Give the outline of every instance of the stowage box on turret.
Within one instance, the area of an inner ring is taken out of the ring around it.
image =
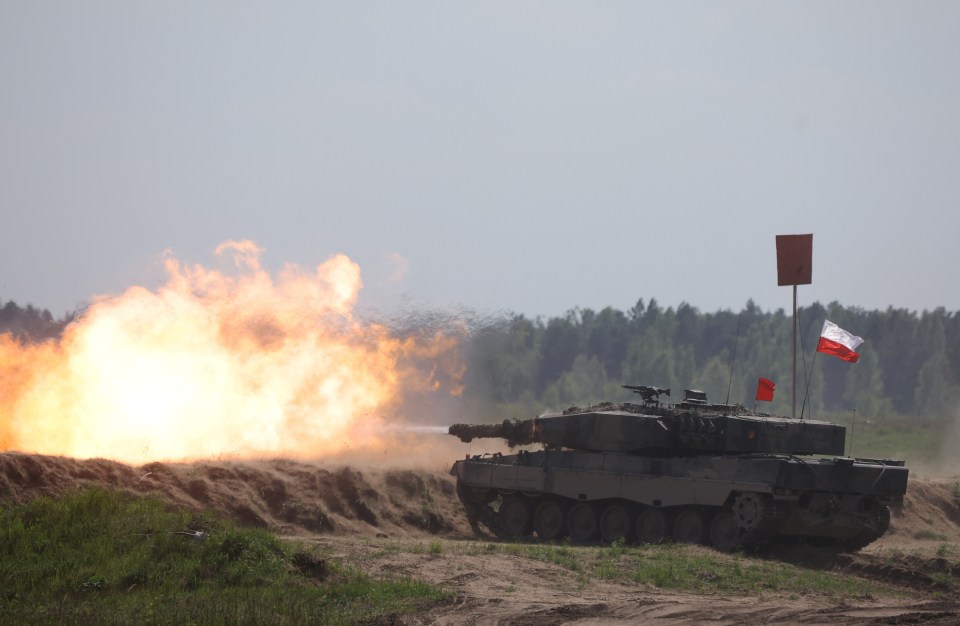
[[[909,472],[902,461],[844,458],[845,427],[824,422],[788,419],[753,413],[741,405],[710,405],[702,392],[687,391],[682,403],[661,405],[659,395],[670,391],[654,387],[627,387],[643,395],[643,403],[605,404],[527,420],[488,425],[455,424],[448,431],[466,443],[478,438],[503,438],[511,447],[542,444],[542,450],[524,450],[512,455],[475,455],[455,463],[451,472],[471,523],[478,532],[481,524],[503,538],[521,538],[535,534],[542,540],[570,539],[575,542],[627,540],[654,544],[671,538],[679,542],[708,542],[720,550],[757,549],[776,537],[802,537],[811,542],[855,551],[880,537],[889,528],[889,506],[901,506]]]

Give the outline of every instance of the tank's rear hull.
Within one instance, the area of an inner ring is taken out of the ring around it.
[[[456,462],[451,470],[472,523],[484,525],[502,537],[519,537],[535,533],[546,539],[568,538],[577,541],[628,539],[648,542],[671,538],[680,541],[708,541],[722,549],[761,546],[775,536],[804,536],[856,549],[882,535],[889,523],[889,506],[901,505],[909,471],[899,462],[845,459],[818,459],[772,454],[676,457],[644,456],[614,452],[544,451],[477,457]]]

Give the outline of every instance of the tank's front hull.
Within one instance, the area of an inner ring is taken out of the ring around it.
[[[820,459],[771,454],[679,457],[654,457],[613,452],[539,451],[506,456],[475,456],[456,462],[450,472],[457,477],[459,491],[471,521],[506,537],[519,537],[535,533],[546,539],[568,538],[579,541],[626,539],[644,541],[664,539],[709,541],[721,549],[758,547],[778,535],[804,536],[856,549],[882,535],[889,523],[889,506],[901,505],[909,471],[899,463],[838,458]]]

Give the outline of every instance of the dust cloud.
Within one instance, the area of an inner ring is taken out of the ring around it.
[[[944,434],[944,438],[940,450],[938,471],[945,474],[957,476],[960,475],[960,404],[953,411],[951,423]]]

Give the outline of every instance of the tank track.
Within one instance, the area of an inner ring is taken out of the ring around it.
[[[872,525],[864,525],[864,527],[856,536],[840,541],[838,547],[845,551],[854,552],[858,551],[878,539],[888,530],[890,523],[890,511],[888,507],[880,504],[875,512]]]
[[[499,492],[493,489],[479,492],[457,483],[457,492],[472,528],[478,534],[482,534],[481,525],[498,538],[504,540],[532,539],[534,533],[532,520],[535,498],[514,492]],[[738,521],[739,539],[735,545],[714,546],[723,551],[738,549],[754,551],[764,548],[777,533],[785,518],[785,511],[771,497],[760,494],[741,494],[741,498],[755,501],[753,506],[749,507],[749,514],[745,514],[742,505],[738,515],[736,505],[745,501],[735,499],[729,507],[677,507],[677,511],[671,513],[670,518],[683,511],[691,511],[700,516],[705,525],[699,543],[710,544],[710,524],[715,517],[724,512],[733,512]],[[514,518],[504,521],[500,512],[492,505],[499,500],[502,504],[506,499],[526,501],[526,510],[529,516],[526,521],[520,522]],[[601,543],[600,532],[591,542]],[[672,537],[672,529],[668,529],[667,537]],[[575,505],[576,501],[569,501],[567,505]],[[886,528],[882,529],[877,536],[882,535]],[[871,537],[866,543],[875,540]]]
[[[480,523],[492,532],[500,538],[499,523],[497,513],[489,504],[489,498],[485,496],[480,496],[470,488],[457,482],[456,489],[458,497],[463,505],[468,521],[475,533],[481,534]]]

